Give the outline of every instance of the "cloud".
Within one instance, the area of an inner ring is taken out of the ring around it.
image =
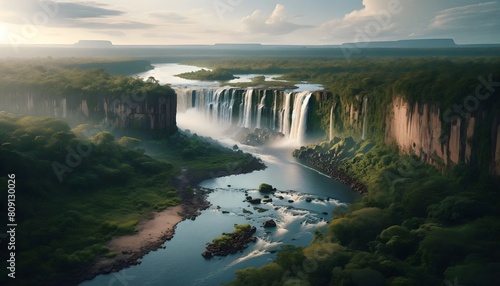
[[[402,15],[405,9],[405,3],[394,1],[400,5],[393,5],[387,4],[393,1],[379,0],[363,0],[363,8],[348,13],[343,18],[330,20],[321,25],[319,29],[325,34],[323,41],[350,42],[371,41],[386,37],[399,37],[404,34],[408,34],[413,32],[403,32],[404,22]]]
[[[150,17],[162,20],[163,22],[179,24],[190,24],[192,23],[190,19],[180,14],[172,12],[155,12],[153,13],[149,13]]]
[[[282,35],[290,33],[297,30],[307,28],[311,28],[311,25],[302,25],[296,24],[289,22],[285,10],[285,6],[281,4],[277,4],[274,10],[270,16],[266,16],[262,11],[258,10],[254,11],[251,15],[244,17],[241,21],[243,26],[246,31],[259,34],[278,35]]]
[[[93,32],[98,34],[102,34],[114,37],[123,37],[127,35],[124,32],[116,30],[96,30],[98,31],[93,31]]]
[[[96,18],[101,18],[111,16],[123,15],[124,13],[123,11],[101,8],[106,5],[94,2],[80,3],[74,3],[62,2],[58,4],[59,8],[59,12],[57,14],[57,18],[68,19]]]
[[[80,2],[76,3],[70,2],[61,2],[46,0],[48,1],[30,0],[25,0],[23,1],[13,1],[7,6],[4,5],[0,6],[4,12],[9,10],[9,14],[13,17],[9,18],[15,22],[13,23],[22,23],[22,18],[26,17],[29,19],[40,13],[44,13],[56,20],[71,19],[99,18],[122,15],[125,13],[119,10],[103,8],[108,5],[96,2]]]
[[[320,28],[316,31],[323,42],[338,43],[405,39],[412,38],[434,38],[438,37],[449,38],[454,38],[458,40],[473,39],[479,42],[484,42],[489,36],[498,34],[500,23],[497,19],[500,14],[500,1],[494,1],[478,3],[474,0],[458,0],[452,3],[446,3],[442,1],[427,0],[411,1],[363,0],[363,8],[352,11],[341,18],[333,19],[322,24]],[[396,3],[392,8],[390,2]]]
[[[76,3],[51,1],[25,0],[21,6],[17,4],[10,6],[3,20],[14,24],[22,25],[29,21],[35,22],[39,18],[35,25],[63,28],[105,29],[142,29],[154,27],[154,25],[130,20],[123,19],[126,13],[120,10],[105,8],[109,5],[97,2],[80,2]]]
[[[105,22],[95,21],[86,21],[76,20],[74,21],[69,21],[59,27],[66,27],[64,28],[71,27],[77,28],[94,29],[119,29],[123,30],[134,29],[145,29],[155,27],[155,25],[140,22],[132,21],[121,21],[123,20]]]
[[[497,19],[500,14],[500,3],[496,1],[495,2],[477,3],[479,4],[468,5],[446,9],[439,11],[431,22],[429,28],[437,30],[475,30],[478,32],[485,28],[489,30],[495,28],[497,32],[499,31],[500,23]]]

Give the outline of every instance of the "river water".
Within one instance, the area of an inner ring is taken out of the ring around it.
[[[294,147],[283,144],[275,146],[259,148],[239,145],[241,149],[261,158],[267,166],[265,170],[239,175],[230,175],[235,172],[229,165],[227,169],[227,176],[211,179],[200,183],[201,187],[213,189],[207,199],[213,204],[209,209],[205,210],[194,220],[186,220],[178,224],[173,239],[165,243],[164,247],[152,252],[143,257],[140,265],[133,266],[116,273],[101,275],[90,281],[84,282],[81,286],[122,285],[170,285],[174,286],[201,285],[219,285],[224,282],[228,282],[235,278],[234,271],[248,267],[259,267],[272,261],[275,257],[275,251],[285,244],[304,246],[309,245],[316,231],[324,231],[328,222],[332,217],[332,211],[356,200],[360,196],[338,181],[333,180],[317,171],[302,164],[290,155]],[[257,228],[257,243],[252,243],[241,253],[207,260],[201,256],[206,244],[224,232],[232,232],[234,224],[249,223]],[[200,124],[195,125],[186,117],[179,116],[178,121],[179,128],[187,128],[201,135],[209,135],[221,140],[222,144],[232,147],[235,142],[218,134],[204,134],[209,128]],[[246,193],[254,198],[263,196],[256,190],[260,183],[268,183],[279,190],[270,196],[273,202],[254,205],[245,202]],[[261,224],[270,219],[277,221],[277,229],[264,229]],[[161,75],[157,69],[155,76],[162,83],[166,83]],[[163,68],[163,72],[174,72]]]

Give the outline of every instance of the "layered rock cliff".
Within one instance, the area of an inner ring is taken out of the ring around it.
[[[464,117],[457,117],[451,122],[443,122],[443,112],[434,104],[417,103],[413,106],[400,97],[396,97],[391,104],[386,118],[385,141],[388,144],[396,143],[402,153],[408,154],[414,153],[427,163],[442,169],[450,168],[461,162],[469,165],[482,164],[487,162],[481,162],[481,152],[486,153],[489,158],[489,172],[493,175],[500,176],[500,123],[496,115],[492,120],[483,112],[465,113]],[[484,131],[484,126],[491,126],[490,130]],[[486,145],[490,146],[489,150],[482,150]]]

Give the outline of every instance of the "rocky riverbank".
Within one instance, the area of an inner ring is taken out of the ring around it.
[[[90,280],[101,274],[106,274],[119,271],[134,265],[141,264],[140,259],[150,252],[158,249],[167,241],[173,238],[176,225],[180,222],[187,219],[194,220],[200,213],[211,205],[207,200],[208,191],[196,186],[202,181],[211,178],[229,175],[227,172],[218,172],[214,171],[206,172],[192,172],[184,167],[179,176],[174,180],[173,185],[180,193],[182,204],[151,215],[151,217],[139,223],[137,228],[138,232],[135,234],[116,238],[109,242],[108,246],[112,252],[116,253],[116,257],[102,257],[72,277],[67,277],[59,281],[56,285],[77,285],[86,280]],[[249,155],[249,160],[245,165],[233,170],[231,174],[236,174],[247,173],[263,169],[266,167],[261,160]]]
[[[348,160],[355,158],[357,156],[361,156],[372,148],[373,148],[374,144],[368,141],[361,141],[357,142],[351,137],[343,139],[336,137],[331,141],[323,143],[319,145],[303,146],[293,152],[293,156],[303,160],[308,164],[335,179],[345,184],[352,189],[362,194],[367,192],[367,187],[357,179],[350,175],[349,170],[349,164]]]

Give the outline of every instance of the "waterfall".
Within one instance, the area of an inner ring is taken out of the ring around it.
[[[367,105],[368,97],[365,97],[363,101],[363,122],[362,131],[362,135],[361,139],[364,140],[365,140],[366,131],[366,127],[367,109]]]
[[[334,104],[331,109],[330,115],[329,130],[329,139],[330,141],[333,140],[334,134],[334,114],[335,104]]]
[[[304,143],[306,133],[307,125],[308,105],[310,98],[313,93],[306,91],[305,92],[301,92],[295,95],[294,104],[292,116],[292,124],[290,130],[289,138],[291,141],[295,141],[300,144]]]
[[[262,90],[227,88],[220,88],[218,89],[176,89],[178,103],[177,110],[181,113],[191,110],[195,110],[200,114],[202,114],[207,121],[224,127],[235,126],[243,128],[267,128],[278,131],[284,134],[287,139],[296,143],[302,143],[305,139],[307,126],[308,106],[312,93],[310,92],[285,92],[280,90],[268,91]],[[274,96],[271,101],[268,96]]]
[[[252,105],[253,93],[253,89],[248,89],[245,93],[244,99],[245,98],[243,110],[243,122],[242,127],[247,128],[251,128],[252,118]]]
[[[262,113],[265,106],[266,94],[264,90],[264,95],[262,97],[260,102],[258,106],[257,113],[257,119],[256,128],[261,128]]]
[[[278,108],[277,101],[278,95],[276,91],[273,91],[274,98],[273,103],[272,114],[272,118],[271,123],[272,121],[271,128],[272,130],[276,130],[277,125],[276,123],[276,119],[278,116],[277,111],[278,113]],[[281,126],[281,122],[279,118],[278,121],[279,126]]]
[[[280,130],[287,138],[290,133],[290,105],[292,93],[288,92],[286,93],[285,94],[285,103],[284,107],[283,124],[281,129]]]

